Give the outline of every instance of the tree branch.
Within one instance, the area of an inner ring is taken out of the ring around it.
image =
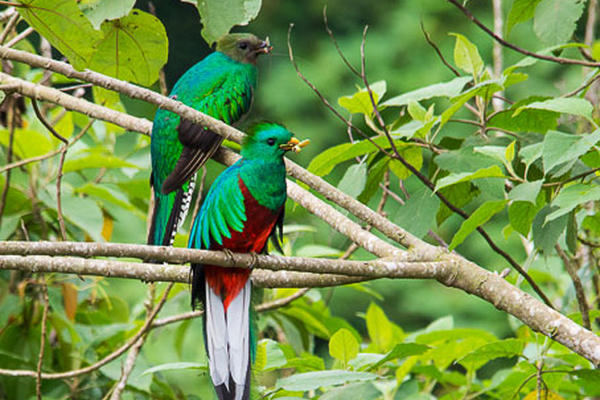
[[[596,365],[600,365],[600,338],[591,332],[506,281],[499,275],[485,270],[455,254],[446,253],[431,262],[406,262],[391,258],[368,261],[348,261],[333,259],[321,259],[241,254],[234,254],[233,258],[222,252],[154,246],[101,243],[37,242],[0,242],[0,254],[76,254],[88,257],[92,256],[137,258],[173,262],[197,262],[228,267],[250,268],[254,266],[272,271],[253,271],[253,281],[259,286],[274,287],[305,287],[343,284],[350,281],[379,278],[414,279],[434,279],[447,286],[456,288],[477,296],[519,319],[531,328],[555,340],[591,361]],[[189,282],[189,267],[164,264],[151,264],[66,257],[5,255],[0,257],[0,269],[16,269],[33,272],[54,272],[88,274],[154,281]]]

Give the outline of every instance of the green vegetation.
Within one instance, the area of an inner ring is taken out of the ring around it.
[[[539,299],[542,292],[557,311],[597,334],[600,329],[600,219],[598,86],[600,45],[586,30],[587,3],[575,0],[502,0],[505,39],[511,43],[552,60],[547,61],[504,48],[500,68],[494,67],[493,40],[448,1],[330,1],[327,9],[328,23],[350,64],[360,72],[363,26],[369,24],[363,54],[369,86],[344,63],[324,27],[322,2],[280,2],[252,0],[157,2],[154,16],[146,3],[130,1],[18,0],[19,20],[5,14],[6,44],[30,26],[36,31],[12,47],[56,59],[64,56],[77,70],[86,68],[160,91],[159,71],[164,68],[169,89],[182,72],[210,51],[206,43],[238,24],[251,23],[233,29],[270,37],[276,54],[260,61],[260,78],[250,119],[267,119],[283,123],[300,138],[310,138],[313,143],[294,160],[423,240],[455,251]],[[374,399],[580,399],[600,396],[600,373],[590,361],[478,298],[429,280],[384,280],[311,290],[287,305],[258,313],[259,343],[255,362],[256,390],[265,398]],[[0,111],[0,188],[0,240],[51,240],[145,243],[150,193],[149,137],[38,100],[41,113],[60,137],[51,134],[34,112],[32,101],[2,86],[4,99]],[[135,280],[0,270],[0,399],[36,398],[36,376],[12,377],[5,369],[37,371],[46,287],[49,307],[41,371],[49,374],[91,366],[132,339],[163,294],[169,293],[158,319],[189,312],[189,285],[148,284]],[[121,396],[125,399],[211,399],[213,395],[204,352],[200,317],[157,326],[148,332]],[[286,207],[284,255],[339,259],[351,248],[351,241],[290,200]],[[152,120],[156,107],[98,87],[73,88],[82,82],[13,61],[2,61],[2,72],[32,82],[46,84],[118,111]],[[42,379],[43,399],[103,399],[116,389],[128,351],[114,360],[76,378]],[[357,130],[350,131],[297,75],[286,53],[289,22],[294,57],[302,73]],[[467,8],[489,28],[495,22],[491,4],[468,3]],[[262,303],[285,299],[299,289],[264,289]],[[175,246],[186,246],[191,216],[176,236]],[[203,193],[223,167],[210,161]],[[360,247],[346,256],[357,261],[374,257]],[[446,67],[421,31],[420,23],[451,67]],[[10,163],[37,158],[16,167]]]

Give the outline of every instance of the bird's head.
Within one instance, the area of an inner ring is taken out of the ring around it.
[[[260,158],[264,159],[277,158],[281,159],[287,151],[291,151],[298,152],[310,142],[307,139],[301,142],[293,136],[293,134],[284,127],[278,124],[267,122],[261,122],[251,127],[248,131],[248,135],[243,142],[241,154],[246,159]]]
[[[257,59],[260,54],[267,54],[271,52],[272,48],[269,42],[269,39],[262,40],[250,33],[233,33],[231,34],[227,34],[218,39],[215,46],[215,50],[220,52],[239,62],[255,64]]]

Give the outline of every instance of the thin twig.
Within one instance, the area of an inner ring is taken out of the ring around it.
[[[328,24],[327,11],[327,5],[325,5],[323,9],[323,17],[325,29],[327,33],[332,41],[340,57],[351,72],[355,74],[357,77],[361,76],[359,72],[347,59],[343,53],[333,33]]]
[[[36,371],[36,394],[37,400],[42,400],[41,388],[42,382],[42,371],[43,359],[45,350],[45,346],[47,325],[47,321],[49,306],[49,300],[47,286],[44,274],[40,274],[39,278],[41,282],[42,297],[43,303],[43,311],[41,324],[40,347],[38,357],[38,361]]]
[[[7,121],[9,128],[9,141],[7,151],[7,163],[10,164],[13,156],[13,152],[15,129],[16,120],[15,116],[16,108],[14,95],[7,99],[8,103],[7,112]],[[3,216],[6,203],[7,196],[10,185],[11,172],[9,169],[6,174],[5,180],[5,184],[3,188],[2,194],[0,198],[0,227],[1,225]]]
[[[63,168],[66,154],[69,144],[68,140],[57,132],[53,127],[46,119],[41,112],[38,106],[36,98],[31,99],[34,111],[37,117],[53,136],[63,142],[63,145],[60,152],[61,154],[58,169],[56,184],[57,212],[57,217],[60,227],[61,237],[63,241],[67,241],[67,235],[66,228],[62,211],[61,182],[62,184]]]
[[[16,25],[20,16],[18,12],[14,12],[14,13],[11,17],[7,23],[5,28],[0,35],[0,44],[4,44],[5,41],[7,37]]]
[[[488,28],[480,21],[465,7],[457,0],[446,0],[455,6],[469,19],[481,29],[495,40],[504,46],[509,48],[522,54],[543,60],[562,64],[579,65],[591,67],[600,67],[600,62],[591,62],[583,60],[570,59],[552,56],[531,52],[504,40]]]
[[[564,94],[559,97],[572,97],[576,95],[580,92],[586,89],[594,83],[598,81],[600,78],[600,73],[596,73],[596,75],[591,79],[586,82],[585,82],[580,86],[570,92]]]
[[[449,63],[441,52],[439,48],[433,41],[430,37],[429,33],[425,29],[423,21],[422,20],[420,26],[425,38],[428,43],[436,52],[438,56],[444,65],[451,70],[453,74],[459,77],[461,76],[460,72]]]
[[[574,264],[570,258],[560,246],[559,244],[555,244],[555,248],[565,267],[573,283],[577,301],[582,318],[583,326],[591,330],[591,325],[589,315],[589,305],[585,295],[585,291]]]
[[[10,40],[5,46],[7,47],[11,47],[15,45],[19,42],[24,39],[35,31],[32,27],[28,27],[28,28]]]

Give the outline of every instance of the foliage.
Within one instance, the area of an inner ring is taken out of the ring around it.
[[[346,128],[324,120],[321,110],[311,113],[310,92],[300,90],[297,78],[280,79],[286,60],[272,67],[257,109],[291,123],[300,136],[318,136],[309,171],[338,183],[338,188],[380,211],[418,237],[441,238],[453,249],[498,272],[508,265],[477,235],[478,226],[489,231],[493,241],[523,266],[562,313],[583,324],[578,294],[557,247],[563,250],[583,285],[593,331],[597,332],[599,213],[600,188],[598,182],[600,132],[595,68],[584,75],[579,67],[549,66],[534,58],[510,55],[502,71],[493,74],[488,37],[470,32],[471,26],[457,26],[447,39],[445,27],[434,38],[450,43],[441,49],[461,75],[450,78],[441,63],[426,72],[420,57],[410,57],[415,78],[391,69],[381,74],[381,64],[395,65],[389,39],[408,14],[403,5],[392,9],[393,27],[367,38],[366,62],[371,63],[370,45],[380,50],[370,94],[360,78],[356,90],[350,86],[332,45],[307,68],[327,90],[337,85],[338,106],[369,137],[346,137]],[[588,361],[511,318],[502,315],[500,333],[455,300],[443,312],[455,314],[428,321],[406,319],[412,309],[436,308],[444,295],[438,285],[421,292],[416,284],[400,295],[397,283],[357,284],[333,291],[313,289],[287,306],[258,315],[260,335],[255,364],[257,386],[264,398],[377,399],[535,398],[539,385],[550,400],[600,396],[600,375]],[[41,110],[59,134],[70,140],[60,190],[68,239],[144,243],[149,194],[149,139],[98,120],[77,140],[90,118],[45,103]],[[134,7],[134,1],[73,1],[23,0],[19,11],[23,19],[78,69],[87,68],[146,86],[154,85],[167,59],[168,39],[162,20]],[[43,371],[66,371],[90,365],[117,349],[137,332],[146,317],[146,286],[138,283],[47,274],[50,310]],[[126,386],[126,398],[208,398],[212,396],[201,339],[201,322],[194,318],[151,330]],[[12,169],[2,205],[0,240],[60,240],[56,187],[60,154]],[[38,276],[0,270],[0,367],[35,370],[40,344],[43,293]],[[576,58],[579,53],[568,42],[582,25],[583,2],[574,0],[515,0],[507,11],[507,38],[547,48],[539,53]],[[0,137],[2,165],[16,161],[60,151],[63,144],[47,131],[35,115],[28,99],[21,108],[13,96],[6,96],[2,118],[16,125],[12,136],[7,126]],[[289,205],[284,248],[286,254],[321,257],[340,257],[348,244],[312,219],[308,225],[291,225],[309,218],[303,211]],[[122,357],[74,380],[43,380],[43,398],[102,398],[121,376]],[[208,43],[237,24],[246,24],[259,13],[261,1],[196,2]],[[35,395],[35,379],[0,376],[0,398],[29,398]],[[94,102],[134,114],[153,115],[138,104],[94,87]],[[176,284],[160,317],[188,311],[189,295],[185,286]],[[16,64],[10,73],[37,83],[45,79],[43,71]],[[282,299],[296,292],[291,289],[273,289],[265,292],[264,301]],[[79,83],[53,73],[48,84],[63,88]],[[530,286],[513,270],[505,279],[533,293]],[[356,26],[342,45],[360,46],[360,28]],[[16,47],[36,53],[37,40],[27,38]],[[313,29],[305,28],[300,52],[307,49]],[[465,219],[451,210],[443,199],[466,212]],[[187,223],[175,243],[185,244]],[[152,302],[156,303],[165,286],[159,284]],[[411,80],[413,87],[399,86],[399,80]],[[358,251],[353,258],[364,259],[368,254]],[[8,178],[6,172],[0,178],[3,188]],[[457,11],[446,10],[442,21]],[[402,304],[391,301],[404,294]],[[217,166],[210,166],[209,182]]]

